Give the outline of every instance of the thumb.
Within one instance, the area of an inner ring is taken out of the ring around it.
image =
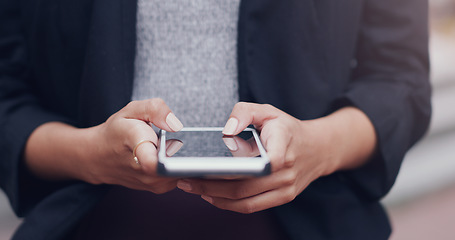
[[[159,128],[164,130],[173,132],[180,131],[183,127],[183,125],[178,118],[174,115],[170,109],[162,99],[158,98],[151,99],[140,101],[132,101],[119,112],[120,116],[127,118],[136,119],[141,120],[146,122],[150,122]]]
[[[253,103],[239,102],[234,107],[229,119],[224,127],[223,134],[228,135],[236,135],[245,129],[248,125],[253,124],[259,131],[266,121],[277,118],[280,112],[278,109],[268,104],[257,104]]]

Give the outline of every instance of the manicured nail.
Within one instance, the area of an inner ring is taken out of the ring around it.
[[[225,144],[229,149],[231,151],[236,151],[238,150],[238,146],[235,140],[231,137],[224,137],[222,138]]]
[[[213,198],[212,198],[208,196],[202,195],[201,198],[202,198],[208,202],[212,204],[213,202]]]
[[[226,135],[234,135],[234,133],[237,128],[238,124],[238,120],[235,118],[230,118],[227,122],[222,133]]]
[[[177,182],[177,187],[182,190],[187,191],[191,191],[192,189],[192,187],[190,183],[186,181],[181,180]]]
[[[177,117],[172,113],[172,112],[168,114],[166,118],[166,122],[170,128],[174,131],[180,131],[183,127],[183,125]]]
[[[172,141],[168,147],[167,147],[166,151],[166,155],[169,157],[173,156],[176,153],[180,150],[183,145],[183,143],[181,141],[177,140],[170,140]]]

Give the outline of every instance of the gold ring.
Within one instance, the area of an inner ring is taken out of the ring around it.
[[[133,150],[133,158],[136,164],[140,165],[139,159],[137,158],[136,153],[137,148],[142,144],[146,142],[148,142],[152,143],[155,147],[156,149],[157,147],[157,146],[153,141],[149,140],[142,140],[136,144]]]

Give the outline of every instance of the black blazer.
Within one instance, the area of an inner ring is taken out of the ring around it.
[[[343,1],[321,0],[246,0],[241,2],[238,41],[239,91],[241,100],[271,104],[300,119],[310,119],[323,116],[344,105],[353,105],[364,111],[375,125],[379,143],[377,153],[369,163],[357,170],[341,172],[316,180],[294,202],[272,209],[291,237],[297,239],[386,239],[391,231],[385,214],[378,201],[392,186],[405,153],[424,133],[428,125],[430,114],[430,88],[428,78],[428,65],[427,0],[349,0]],[[104,193],[108,186],[94,186],[79,182],[52,183],[36,179],[28,173],[22,161],[22,152],[28,136],[39,125],[49,121],[63,121],[79,127],[88,127],[101,123],[130,101],[134,74],[136,2],[130,0],[0,0],[0,185],[8,196],[15,213],[26,218],[13,239],[64,239]]]

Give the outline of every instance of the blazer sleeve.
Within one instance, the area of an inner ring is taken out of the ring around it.
[[[344,176],[370,198],[377,199],[385,195],[391,188],[397,176],[402,161],[406,152],[425,132],[429,123],[431,112],[431,106],[430,102],[431,88],[429,82],[428,29],[428,4],[426,0],[365,0],[356,53],[356,66],[352,74],[352,80],[343,96],[338,103],[342,105],[353,105],[365,112],[372,122],[377,133],[378,145],[377,153],[369,163],[361,168],[356,170],[345,172]]]
[[[33,89],[27,63],[27,51],[24,34],[21,26],[19,1],[7,0],[0,0],[0,115],[0,186],[8,197],[15,213],[19,216],[23,216],[45,196],[60,186],[61,183],[53,183],[40,180],[32,176],[24,165],[23,158],[23,152],[27,139],[34,129],[45,122],[56,121],[69,122],[65,118],[46,111],[42,108],[33,93]]]

